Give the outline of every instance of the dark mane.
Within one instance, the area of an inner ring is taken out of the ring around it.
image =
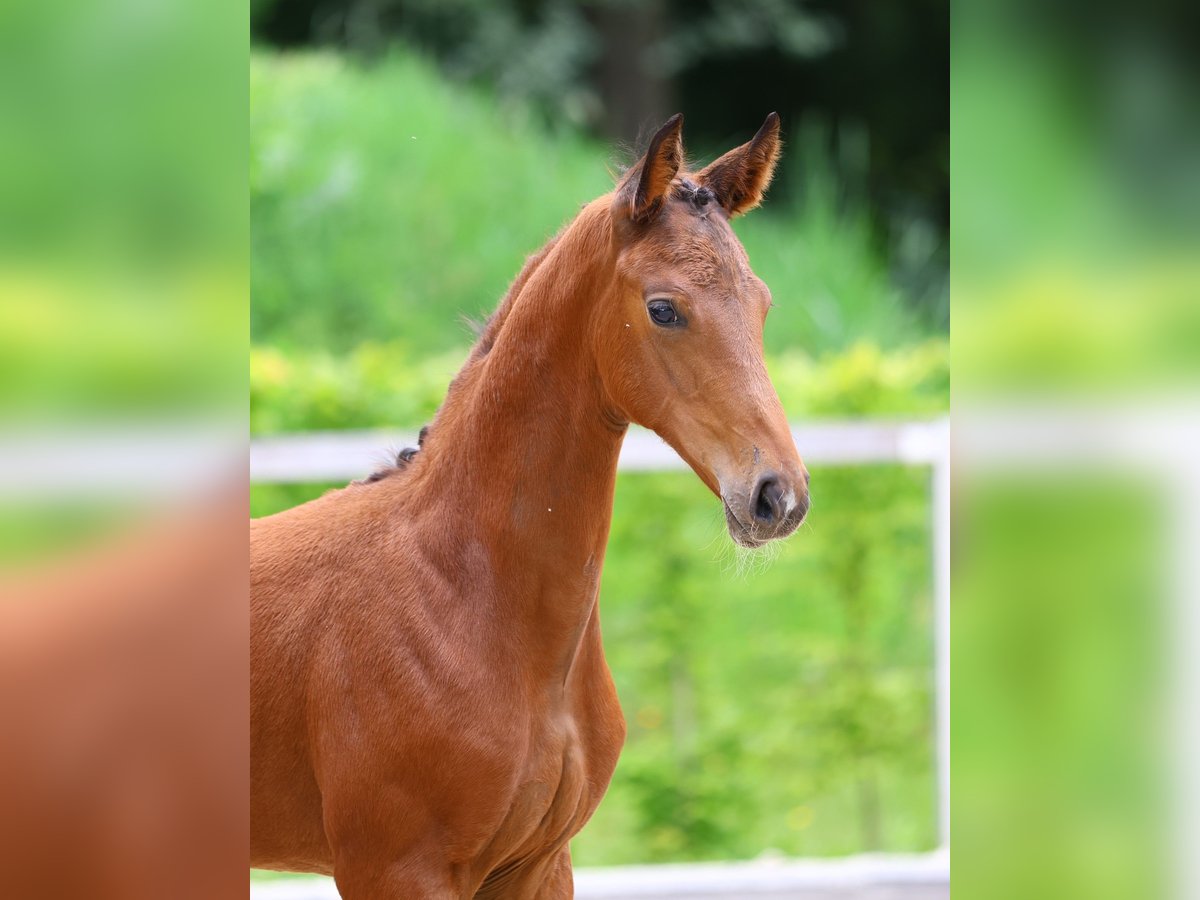
[[[393,464],[377,470],[365,478],[355,482],[355,484],[371,484],[382,480],[402,471],[410,464],[424,444],[429,432],[429,426],[425,425],[421,429],[418,436],[418,447],[405,447],[397,453]]]
[[[533,273],[549,254],[558,242],[563,232],[561,230],[538,251],[527,258],[524,265],[508,289],[497,308],[484,322],[477,341],[468,357],[467,365],[486,355],[491,349],[516,299]]]

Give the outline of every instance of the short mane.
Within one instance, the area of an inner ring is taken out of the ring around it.
[[[531,276],[550,253],[574,221],[555,234],[540,250],[527,258],[521,270],[509,287],[497,308],[486,320],[462,368],[449,385],[447,395],[467,372],[490,351],[516,299]],[[396,453],[395,462],[373,472],[355,484],[372,484],[402,471],[411,463],[424,443],[429,431],[429,424],[421,428],[417,448],[407,447]]]

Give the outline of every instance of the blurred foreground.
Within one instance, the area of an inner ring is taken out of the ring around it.
[[[955,417],[954,810],[955,885],[971,898],[1131,898],[1200,896],[1196,809],[1200,809],[1198,715],[1200,488],[1194,457],[1200,442],[1200,129],[1196,104],[1196,7],[1177,3],[1145,7],[966,3],[955,9],[952,88]]]
[[[246,257],[244,27],[200,4],[69,2],[6,5],[0,13],[0,209],[0,601],[0,895],[23,900],[244,897],[248,821],[247,626],[245,458]]]
[[[204,504],[157,514],[53,566],[6,577],[0,585],[0,713],[5,735],[0,744],[0,880],[5,896],[25,898],[208,898],[242,896],[248,831],[248,641],[244,489],[234,480]]]

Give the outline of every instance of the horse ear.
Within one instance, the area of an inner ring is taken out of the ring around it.
[[[682,114],[675,114],[655,134],[651,139],[645,156],[627,173],[617,191],[617,196],[621,209],[633,221],[639,223],[647,220],[657,212],[675,176],[683,163],[682,127],[683,119]]]
[[[771,181],[781,149],[780,117],[772,111],[751,141],[728,152],[697,174],[698,183],[712,190],[719,203],[732,218],[752,209],[760,203]]]

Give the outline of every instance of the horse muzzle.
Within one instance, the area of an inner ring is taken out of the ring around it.
[[[794,532],[805,518],[810,505],[807,471],[799,478],[792,478],[775,471],[760,473],[749,489],[722,496],[728,530],[733,540],[744,548],[758,548],[771,541],[786,537]]]

